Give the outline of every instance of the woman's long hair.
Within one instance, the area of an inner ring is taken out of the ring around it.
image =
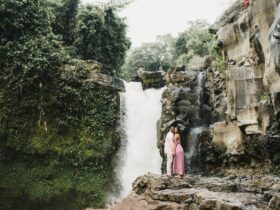
[[[180,131],[179,127],[175,127],[175,134],[179,134],[180,136]],[[176,131],[177,129],[177,133]]]

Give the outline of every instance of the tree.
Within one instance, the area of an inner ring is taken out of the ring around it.
[[[192,58],[196,56],[203,57],[209,54],[210,54],[210,46],[213,45],[214,39],[213,35],[209,33],[209,25],[206,21],[202,20],[198,20],[194,22],[189,22],[189,28],[184,32],[180,34],[176,41],[176,49],[177,63],[180,64],[185,64],[189,63]]]
[[[106,1],[102,0],[95,0],[95,4],[96,4],[100,7],[107,8],[109,7],[114,9],[115,10],[119,10],[124,8],[133,2],[135,0],[104,0]]]
[[[175,45],[175,41],[176,41],[171,34],[166,34],[164,35],[158,35],[156,40],[161,46],[161,55],[162,61],[170,66],[171,65],[175,62],[175,52],[176,54]]]
[[[58,34],[62,36],[62,40],[68,45],[72,44],[74,40],[75,29],[77,21],[76,17],[78,13],[78,11],[80,0],[61,0],[55,7],[54,11],[55,15],[55,20],[53,23],[53,30],[55,34]]]
[[[136,75],[136,73],[139,67],[142,66],[147,70],[152,71],[157,71],[161,68],[166,71],[175,61],[175,41],[171,34],[165,34],[167,35],[158,36],[156,41],[152,43],[144,43],[139,47],[132,50],[128,55],[125,63],[122,69],[121,76],[126,79],[133,79]]]
[[[43,101],[48,101],[55,93],[52,87],[56,85],[60,73],[58,68],[63,64],[65,56],[59,42],[56,37],[52,34],[51,29],[50,10],[45,6],[45,2],[41,0],[24,1],[18,0],[0,0],[0,15],[2,18],[0,25],[1,34],[0,35],[0,60],[1,70],[0,75],[1,85],[0,89],[2,97],[0,102],[2,109],[0,115],[0,120],[6,139],[8,145],[13,145],[16,147],[26,143],[17,138],[14,130],[15,126],[19,126],[28,125],[28,123],[21,124],[16,125],[12,123],[11,118],[18,113],[18,117],[33,117],[34,120],[39,118],[39,107],[42,107]],[[25,133],[28,133],[34,124],[30,123],[25,129]]]
[[[112,8],[106,8],[104,16],[104,25],[103,29],[101,33],[101,46],[103,46],[101,50],[101,56],[99,61],[104,65],[105,65],[105,69],[108,73],[112,72],[118,76],[120,69],[123,64],[125,59],[126,53],[130,46],[130,42],[126,36],[126,26],[122,19],[118,18],[115,14]]]
[[[78,19],[78,27],[75,42],[75,47],[76,45],[78,55],[83,59],[87,60],[90,59],[95,60],[99,62],[103,65],[103,70],[108,73],[113,74],[117,74],[124,61],[126,52],[130,46],[130,42],[126,36],[126,26],[124,20],[115,15],[115,11],[111,8],[107,8],[103,10],[97,6],[87,6],[82,8],[79,14]]]
[[[51,77],[57,77],[56,72],[58,72],[58,66],[61,65],[63,58],[60,44],[57,39],[52,33],[51,26],[50,11],[48,7],[46,7],[45,2],[41,0],[23,1],[18,0],[10,1],[0,0],[1,7],[0,10],[0,15],[2,18],[0,25],[1,34],[0,35],[0,62],[2,69],[0,74],[2,86],[13,86],[14,89],[21,87],[21,90],[24,90],[24,85],[39,85],[39,82],[46,81]]]
[[[212,41],[212,36],[209,32],[208,30],[209,26],[206,21],[203,21],[199,20],[197,21],[188,23],[190,24],[190,26],[187,33],[186,34],[186,45],[187,49],[192,49],[194,52],[194,54],[202,57],[205,56],[209,54],[208,48],[208,44]]]
[[[180,33],[178,37],[175,44],[176,57],[178,58],[180,55],[185,54],[189,51],[188,50],[186,46],[186,37],[185,39],[186,34],[184,33]]]
[[[0,6],[1,4],[0,13],[1,17],[0,28],[1,31],[0,36],[1,44],[4,44],[10,41],[16,41],[23,37],[37,35],[45,35],[51,32],[50,22],[50,17],[51,15],[49,10],[45,6],[46,2],[40,0],[24,1],[14,0],[16,1],[6,0],[0,0]]]

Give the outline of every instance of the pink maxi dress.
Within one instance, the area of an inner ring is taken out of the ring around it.
[[[184,151],[181,145],[180,136],[177,134],[175,134],[174,139],[175,147],[176,147],[172,165],[173,173],[176,174],[180,175],[184,175]]]

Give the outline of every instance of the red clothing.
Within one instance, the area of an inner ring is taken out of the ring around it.
[[[244,0],[244,4],[245,6],[249,6],[249,0]]]

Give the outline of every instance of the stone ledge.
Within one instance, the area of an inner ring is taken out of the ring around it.
[[[230,176],[223,178],[215,177],[185,176],[183,179],[152,174],[148,174],[138,178],[133,184],[133,189],[131,193],[119,203],[112,207],[113,210],[152,209],[213,209],[220,210],[225,209],[229,210],[246,209],[265,209],[269,205],[270,209],[279,209],[279,200],[280,178],[276,176]],[[263,189],[268,189],[271,191],[263,191]]]

